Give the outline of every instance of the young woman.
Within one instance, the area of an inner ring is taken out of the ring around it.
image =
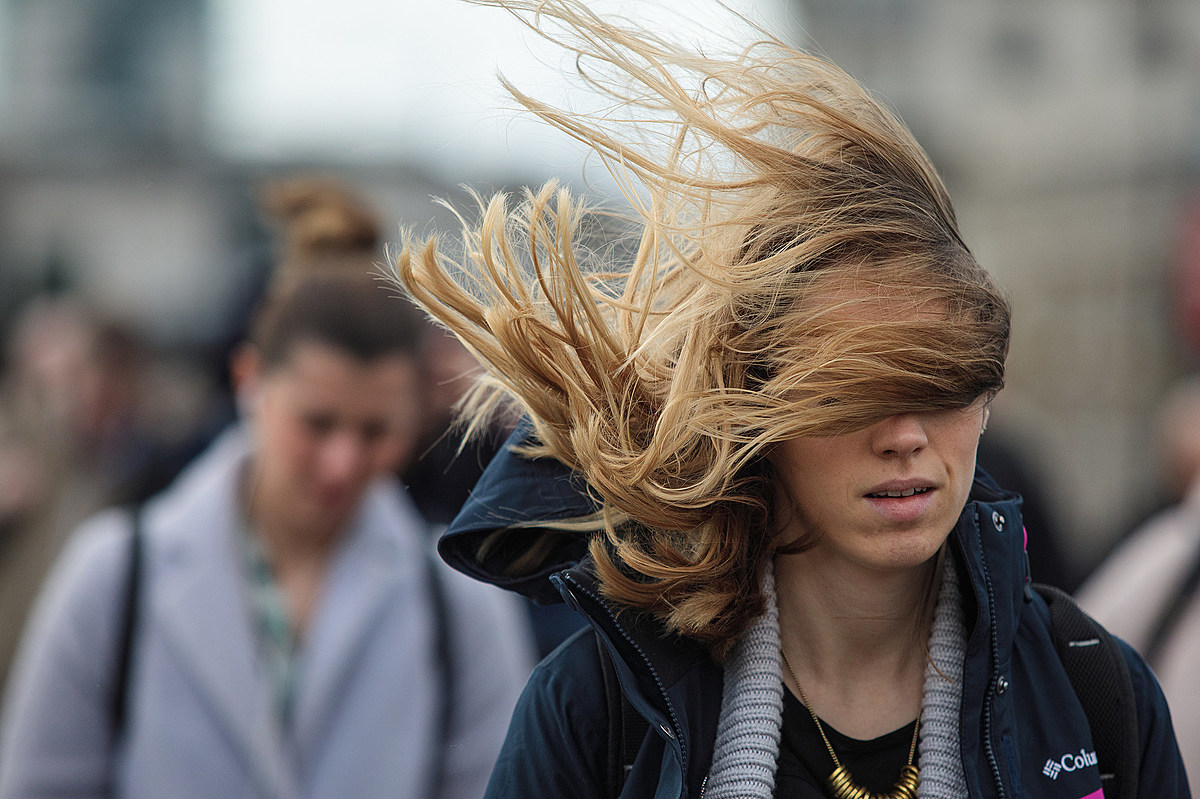
[[[1003,386],[1010,308],[963,241],[942,182],[909,131],[844,72],[768,38],[728,57],[689,52],[650,32],[600,17],[576,0],[497,0],[546,36],[575,50],[580,75],[610,97],[608,117],[557,110],[513,90],[519,102],[603,156],[638,212],[636,247],[597,247],[593,215],[569,194],[552,186],[528,193],[514,211],[500,197],[486,203],[456,265],[432,242],[409,241],[395,262],[402,284],[486,363],[490,372],[468,413],[514,401],[529,419],[509,451],[494,461],[441,544],[442,555],[468,574],[548,600],[556,590],[592,624],[538,667],[519,705],[487,794],[493,797],[780,797],[1101,797],[1102,784],[1087,718],[1052,642],[1048,605],[1027,586],[1019,501],[974,468],[991,397]],[[1141,797],[1188,795],[1166,705],[1149,670],[1125,647],[1137,709]],[[609,660],[628,704],[650,723],[626,774],[607,775],[622,723],[609,712],[603,687]]]
[[[482,792],[518,695],[532,665],[532,642],[519,601],[434,565],[425,524],[390,474],[410,453],[418,427],[417,354],[422,323],[379,284],[375,268],[377,231],[354,197],[335,185],[303,181],[281,185],[273,200],[286,221],[289,244],[246,344],[232,360],[242,423],[222,436],[168,490],[141,509],[141,557],[133,578],[129,514],[116,511],[98,517],[77,533],[45,589],[8,696],[0,752],[0,797],[18,797],[462,797]],[[137,607],[125,608],[132,580],[137,579]]]

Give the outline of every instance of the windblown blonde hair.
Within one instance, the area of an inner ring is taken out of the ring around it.
[[[512,11],[547,38],[575,51],[582,79],[614,102],[603,115],[574,114],[535,100],[506,82],[510,93],[531,112],[593,148],[621,183],[636,211],[636,245],[625,258],[590,243],[588,226],[604,216],[553,183],[526,192],[515,206],[503,195],[479,199],[480,221],[464,224],[464,248],[453,258],[434,240],[406,236],[394,260],[399,279],[413,297],[462,340],[489,369],[464,411],[474,421],[503,402],[515,402],[534,424],[538,444],[526,454],[554,457],[583,474],[604,508],[591,549],[605,594],[622,605],[650,610],[675,632],[701,640],[719,657],[762,608],[757,575],[774,542],[774,481],[767,456],[773,444],[798,436],[827,435],[858,429],[896,412],[963,406],[1002,387],[1009,328],[1009,306],[962,241],[946,190],[931,163],[902,123],[837,66],[768,37],[729,57],[698,55],[627,23],[601,18],[578,0],[485,0]]]

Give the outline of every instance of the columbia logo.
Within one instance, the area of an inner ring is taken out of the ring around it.
[[[1080,749],[1078,754],[1067,753],[1057,760],[1047,759],[1041,773],[1055,781],[1061,772],[1072,772],[1084,769],[1090,766],[1098,766],[1098,760],[1095,751],[1089,752],[1084,749]]]

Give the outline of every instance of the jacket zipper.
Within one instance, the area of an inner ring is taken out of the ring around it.
[[[673,735],[678,743],[681,756],[682,779],[686,796],[687,784],[687,765],[688,755],[680,724],[672,704],[667,696],[662,680],[648,657],[640,646],[628,633],[599,597],[587,588],[581,585],[568,574],[563,574],[562,578],[593,601],[604,613],[625,640],[637,653],[653,678],[655,684],[667,707]]]
[[[988,602],[988,612],[990,619],[989,628],[991,648],[992,673],[983,710],[984,736],[985,750],[1000,799],[1004,799],[1006,795],[999,764],[993,747],[992,713],[994,698],[994,686],[995,678],[999,673],[998,643],[995,618],[997,613],[994,593],[986,558],[981,556],[980,559]],[[983,523],[977,506],[975,514],[976,527],[979,539],[979,552],[983,554]]]

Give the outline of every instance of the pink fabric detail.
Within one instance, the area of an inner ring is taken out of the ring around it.
[[[1087,795],[1080,798],[1081,799],[1104,799],[1104,794],[1102,789],[1099,789]]]
[[[1027,550],[1028,541],[1028,537],[1027,528],[1023,526],[1023,531],[1024,543],[1023,545],[1025,550]],[[1092,799],[1092,797],[1083,797],[1083,799]]]

